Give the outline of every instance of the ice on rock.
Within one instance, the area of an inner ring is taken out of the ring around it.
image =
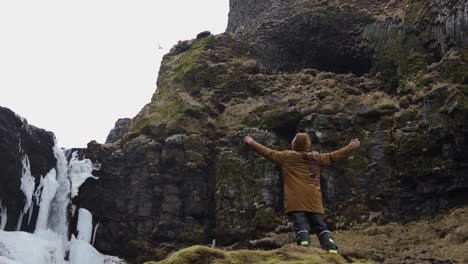
[[[28,211],[32,209],[32,202],[35,186],[35,180],[31,173],[30,162],[28,155],[24,155],[22,159],[22,163],[23,167],[22,170],[21,185],[21,189],[26,197],[25,204],[22,215],[27,213]],[[21,225],[19,223],[19,229]]]
[[[95,241],[98,227],[99,227],[99,223],[97,223],[94,228],[92,239],[91,244],[94,246]]]
[[[0,231],[5,229],[5,228],[7,221],[7,210],[6,206],[2,206],[2,203],[0,199]]]
[[[24,213],[22,212],[20,212],[20,215],[19,215],[16,227],[16,231],[20,231],[22,226],[23,216],[24,218]]]
[[[68,164],[65,155],[64,151],[55,144],[53,148],[54,154],[57,161],[56,168],[57,173],[56,176],[56,180],[58,184],[57,190],[51,205],[51,210],[49,219],[49,225],[51,226],[52,230],[59,234],[63,237],[68,239],[68,215],[67,211],[71,202],[70,197],[70,179],[68,175]]]
[[[58,188],[58,183],[56,179],[56,170],[52,169],[45,177],[41,178],[41,182],[37,191],[41,191],[40,200],[39,207],[40,205],[36,226],[36,231],[42,230],[46,230],[48,227],[48,222],[50,210],[50,206]]]
[[[19,231],[13,232],[3,232],[7,222],[7,208],[0,203],[0,264],[126,264],[124,260],[114,257],[101,254],[89,243],[94,243],[98,226],[97,224],[93,230],[92,215],[88,210],[81,208],[78,212],[78,221],[77,225],[78,239],[73,236],[71,241],[68,240],[68,217],[73,214],[77,207],[71,204],[71,198],[77,195],[79,186],[91,177],[96,178],[90,173],[100,168],[88,160],[78,160],[78,153],[74,152],[69,164],[64,153],[55,143],[53,149],[57,164],[55,168],[51,169],[47,175],[41,178],[36,190],[34,178],[31,174],[29,157],[23,153],[23,167],[21,181],[21,188],[26,198],[24,207],[17,221],[17,229],[21,228],[24,215],[29,212],[29,221],[35,206],[39,207],[39,211],[34,234]]]
[[[52,233],[33,234],[19,231],[17,232],[8,232],[0,231],[0,251],[0,255],[2,255],[4,259],[7,259],[6,263],[37,264],[67,264],[64,259],[65,255],[65,250],[62,245],[60,238]]]
[[[90,160],[88,159],[79,160],[78,153],[74,151],[70,160],[69,165],[69,173],[72,187],[71,190],[71,196],[72,198],[78,195],[79,187],[89,178],[99,179],[92,174],[92,170],[99,170],[100,166],[101,165],[95,164]]]
[[[91,243],[92,234],[93,229],[92,222],[92,214],[87,210],[83,208],[80,208],[79,210],[77,228],[78,233],[77,238],[78,240],[82,240],[88,242],[86,243]]]
[[[118,258],[119,257],[104,255],[104,264],[127,264],[127,262],[122,259]]]
[[[93,264],[104,264],[104,256],[88,243],[82,240],[76,239],[73,237],[71,241],[69,258],[70,264],[80,264],[84,263]]]
[[[7,258],[3,256],[0,256],[0,264],[24,264]]]
[[[31,216],[32,212],[32,200],[34,192],[35,186],[35,180],[31,173],[29,157],[25,153],[22,159],[22,168],[21,187],[20,187],[23,192],[25,196],[25,204],[23,209],[18,219],[16,229],[18,232],[21,228],[24,215],[29,211],[29,215]],[[30,218],[29,216],[28,222],[29,224]]]

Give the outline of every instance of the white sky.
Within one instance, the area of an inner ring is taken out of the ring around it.
[[[61,147],[85,147],[87,143],[93,139],[103,143],[108,133],[118,118],[135,116],[143,106],[149,102],[156,88],[156,79],[162,57],[177,41],[195,38],[197,33],[206,30],[216,33],[224,32],[227,25],[229,0],[88,0],[72,1],[68,0],[10,1],[0,0],[0,106],[7,107],[27,119],[29,123],[54,132]],[[158,49],[158,43],[165,49]]]

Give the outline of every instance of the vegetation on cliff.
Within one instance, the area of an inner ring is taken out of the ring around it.
[[[80,202],[91,209],[98,219],[105,219],[97,234],[106,237],[96,244],[108,251],[124,249],[129,240],[143,241],[149,245],[140,247],[139,251],[150,252],[153,245],[162,245],[163,254],[187,245],[210,243],[214,238],[220,246],[236,245],[247,248],[249,239],[258,238],[288,223],[282,212],[282,186],[280,170],[246,148],[241,137],[248,134],[263,144],[276,149],[288,149],[293,135],[299,131],[308,133],[312,138],[314,151],[327,152],[340,147],[354,137],[361,138],[362,148],[347,159],[322,173],[322,189],[330,227],[334,229],[347,229],[362,223],[371,222],[382,224],[394,221],[406,222],[443,213],[453,207],[465,204],[467,191],[466,164],[468,104],[466,40],[458,12],[465,10],[466,5],[432,1],[355,1],[346,4],[341,1],[308,1],[307,9],[281,1],[271,0],[277,4],[248,19],[239,19],[236,32],[179,42],[163,59],[158,81],[158,88],[151,101],[130,123],[127,132],[113,144],[91,144],[87,154],[102,163],[99,182],[93,186],[84,185]],[[247,5],[263,5],[258,1],[239,6],[239,15],[260,10]],[[274,61],[282,61],[292,67],[276,68]],[[450,26],[453,30],[444,33],[441,29]],[[340,67],[332,67],[335,62],[340,62]],[[265,46],[265,53],[257,52]]]

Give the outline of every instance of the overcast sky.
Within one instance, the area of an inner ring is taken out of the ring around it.
[[[135,1],[107,0],[83,0],[77,1],[63,0],[19,1],[0,1],[0,106],[7,107],[27,119],[29,123],[54,132],[61,147],[85,147],[90,140],[104,142],[108,133],[118,118],[135,116],[143,106],[149,102],[156,88],[156,79],[162,57],[178,40],[193,39],[200,31],[209,30],[213,33],[220,33],[226,31],[229,0],[139,0]]]

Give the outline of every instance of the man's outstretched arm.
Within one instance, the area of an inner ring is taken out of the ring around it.
[[[269,160],[278,164],[281,165],[283,164],[286,155],[286,151],[276,151],[262,145],[253,140],[250,136],[246,136],[245,138],[244,136],[244,142],[249,145],[257,152]]]
[[[347,146],[336,151],[329,153],[314,153],[314,155],[319,162],[320,165],[324,166],[328,166],[332,164],[336,161],[340,160],[344,158],[359,147],[360,143],[359,139],[354,139],[350,141],[350,142]]]

